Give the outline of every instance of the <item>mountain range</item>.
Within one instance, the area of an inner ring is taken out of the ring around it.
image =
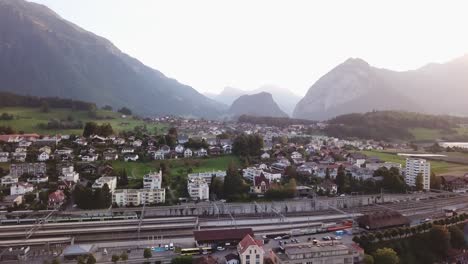
[[[25,95],[46,96],[54,96],[95,102],[99,105],[110,105],[117,108],[125,106],[137,113],[145,115],[166,114],[173,114],[185,116],[199,116],[215,118],[224,112],[227,107],[204,96],[191,87],[167,77],[162,73],[145,65],[121,51],[109,41],[83,29],[63,19],[45,6],[20,0],[0,0],[0,91],[7,91]]]
[[[282,111],[286,112],[289,116],[292,115],[294,108],[301,98],[301,97],[295,94],[289,90],[273,85],[264,85],[256,89],[249,91],[236,88],[232,87],[225,87],[219,94],[207,93],[203,94],[208,97],[226,105],[230,105],[238,98],[243,95],[250,95],[257,94],[262,92],[266,92],[272,94],[274,101],[278,104]]]
[[[278,105],[274,100],[272,94],[265,92],[260,92],[260,93],[249,95],[243,95],[236,99],[232,104],[228,111],[228,115],[232,117],[238,117],[242,115],[258,116],[281,117],[289,117],[286,113],[282,111]]]
[[[326,120],[342,114],[359,112],[358,113],[368,112],[374,110],[399,110],[419,112],[434,114],[446,114],[468,116],[468,108],[466,102],[468,95],[468,55],[442,64],[430,64],[419,69],[415,70],[400,72],[373,67],[361,59],[349,59],[335,68],[321,78],[310,88],[305,96],[297,105],[292,117],[316,120]]]

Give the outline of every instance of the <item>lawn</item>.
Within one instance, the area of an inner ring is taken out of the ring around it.
[[[464,136],[468,136],[468,128],[457,128],[454,130],[458,133],[450,134],[445,133],[441,130],[436,129],[418,128],[414,128],[409,130],[412,135],[414,136],[414,140],[417,141],[435,141],[433,140],[444,138],[442,137],[451,138]]]
[[[438,161],[430,160],[431,166],[431,170],[438,175],[447,174],[461,175],[468,172],[468,165],[464,165],[456,163],[449,162],[443,161]],[[406,158],[395,154],[376,151],[362,151],[360,152],[370,157],[377,157],[384,161],[391,162],[399,163],[405,166],[405,162]]]
[[[95,122],[99,124],[106,123],[110,123],[115,131],[118,132],[132,130],[137,126],[146,124],[149,131],[154,131],[161,132],[166,129],[166,125],[155,123],[146,123],[145,121],[133,119],[132,117],[122,118],[120,114],[115,112],[100,110],[97,113],[100,119],[93,119],[89,117],[87,111],[73,111],[69,109],[50,109],[50,112],[46,113],[40,112],[39,108],[12,107],[0,108],[0,113],[8,113],[15,116],[15,120],[0,120],[0,125],[5,126],[10,126],[18,131],[22,131],[26,133],[53,134],[81,134],[83,129],[63,129],[55,130],[41,129],[37,126],[42,123],[46,123],[51,119],[65,120],[70,116],[75,120],[80,120],[84,123],[91,121]]]
[[[217,170],[226,170],[229,164],[232,162],[237,165],[239,165],[239,159],[235,156],[221,156],[219,157],[215,157],[196,159],[177,159],[161,161],[139,162],[135,162],[113,161],[112,164],[114,171],[121,171],[124,167],[127,171],[128,175],[137,179],[142,177],[149,172],[159,170],[161,162],[165,162],[169,166],[171,175],[186,175],[189,168],[192,168],[192,172],[203,172]]]
[[[218,157],[215,157],[195,159],[177,159],[161,161],[137,162],[132,162],[116,161],[112,162],[115,171],[118,172],[125,168],[130,179],[129,188],[140,188],[141,184],[141,178],[150,171],[158,171],[162,162],[168,165],[170,172],[163,175],[163,186],[169,187],[168,193],[171,202],[176,202],[179,197],[187,197],[186,190],[187,174],[191,172],[204,172],[220,170],[226,170],[231,162],[232,162],[238,166],[240,162],[237,156],[222,156]]]

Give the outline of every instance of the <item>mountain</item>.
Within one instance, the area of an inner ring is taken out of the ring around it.
[[[252,93],[266,92],[272,94],[274,100],[278,103],[279,107],[289,115],[291,116],[296,105],[300,100],[302,98],[289,90],[273,85],[264,85],[251,92]]]
[[[248,95],[257,94],[262,92],[266,92],[272,94],[274,101],[278,103],[279,107],[284,111],[290,115],[291,115],[297,102],[302,98],[289,90],[272,85],[264,85],[254,90],[248,91],[231,87],[225,87],[220,94],[214,95],[209,93],[205,94],[206,96],[224,104],[230,105],[238,98],[243,95]]]
[[[229,87],[225,87],[219,94],[212,97],[209,97],[219,102],[230,106],[236,99],[243,95],[249,94],[249,92],[237,88]]]
[[[83,29],[63,19],[45,6],[20,0],[0,0],[0,91],[8,91],[20,94],[42,96],[54,96],[95,102],[99,105],[110,105],[116,108],[125,106],[142,115],[171,114],[190,116],[218,117],[225,107],[199,93],[191,87],[180,83],[151,68],[122,52],[109,41]]]
[[[368,112],[374,110],[400,110],[437,114],[468,115],[468,108],[464,99],[468,97],[468,56],[443,64],[431,64],[416,70],[399,72],[372,67],[366,62],[360,59],[349,59],[319,79],[309,90],[305,96],[297,105],[293,113],[293,117],[320,120],[328,119],[343,114]]]
[[[243,95],[234,101],[228,111],[228,115],[233,116],[249,115],[254,116],[277,117],[287,117],[287,114],[281,110],[274,100],[271,94],[264,92],[259,93],[251,95]]]

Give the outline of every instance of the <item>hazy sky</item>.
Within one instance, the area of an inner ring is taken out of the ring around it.
[[[468,24],[468,1],[364,0],[321,1],[305,0],[276,1],[272,0],[185,0],[34,0],[51,8],[63,17],[90,31],[109,39],[123,51],[165,74],[193,87],[200,91],[219,92],[225,85],[245,89],[254,89],[263,84],[275,84],[289,89],[298,94],[304,94],[315,81],[335,66],[350,57],[359,57],[378,67],[400,70],[405,70],[417,68],[429,62],[443,62],[468,53],[468,36],[466,28]]]

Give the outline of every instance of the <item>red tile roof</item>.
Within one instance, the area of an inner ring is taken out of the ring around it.
[[[261,249],[263,245],[263,240],[255,240],[252,236],[248,234],[241,240],[238,246],[239,250],[239,253],[242,254],[246,251],[249,246],[259,246]]]
[[[194,231],[194,237],[196,241],[213,241],[234,240],[241,240],[248,234],[253,236],[253,232],[252,228],[240,228],[238,229],[228,229],[208,230]]]

